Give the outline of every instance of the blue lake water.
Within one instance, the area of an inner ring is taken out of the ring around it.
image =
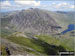
[[[64,34],[70,31],[75,30],[75,24],[69,24],[68,27],[69,28],[65,30],[61,33]]]

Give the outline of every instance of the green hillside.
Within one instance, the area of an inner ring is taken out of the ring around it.
[[[21,51],[25,51],[32,54],[39,55],[43,54],[44,55],[49,55],[54,54],[52,55],[56,54],[54,55],[59,54],[59,51],[74,51],[74,37],[66,37],[68,36],[64,37],[64,35],[60,37],[58,36],[59,37],[55,37],[47,35],[33,35],[28,33],[24,34],[26,37],[20,36],[16,36],[20,33],[17,33],[13,34],[7,37],[2,38],[5,39],[16,44],[21,45],[19,46],[23,47],[21,46],[26,47],[28,48],[23,48],[25,49]],[[32,37],[34,38],[31,38]],[[36,37],[36,38],[35,39],[35,37]],[[12,45],[13,45],[13,44],[12,43]],[[9,46],[10,46],[10,45],[9,44]],[[11,49],[12,49],[12,48],[11,47]],[[14,52],[15,52],[15,51],[14,50]]]

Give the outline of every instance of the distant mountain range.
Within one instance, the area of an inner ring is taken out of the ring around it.
[[[74,15],[75,13],[73,12],[62,12],[60,11],[54,12],[46,10],[39,9],[37,8],[32,8],[34,9],[30,9],[19,11],[17,11],[5,13],[0,13],[1,15],[0,19],[1,17],[1,24],[2,28],[10,29],[14,29],[12,30],[17,31],[24,32],[37,33],[35,34],[40,33],[55,33],[59,32],[59,29],[61,29],[61,31],[62,31],[67,28],[67,25],[72,24],[74,24],[75,23],[74,20]]]

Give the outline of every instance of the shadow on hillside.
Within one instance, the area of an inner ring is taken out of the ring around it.
[[[39,40],[33,39],[36,41],[32,41],[33,43],[39,46],[43,47],[43,51],[44,49],[43,53],[46,53],[48,55],[58,55],[59,53],[59,51],[67,51],[61,46],[59,46],[51,45],[47,43],[42,40],[38,39]]]

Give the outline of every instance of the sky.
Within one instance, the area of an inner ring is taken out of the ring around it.
[[[75,6],[74,2],[75,4],[74,0],[0,0],[0,5],[1,3],[0,7],[1,5],[0,12],[7,12],[12,11],[25,9],[32,8],[38,8],[52,11],[74,11],[75,7]]]

